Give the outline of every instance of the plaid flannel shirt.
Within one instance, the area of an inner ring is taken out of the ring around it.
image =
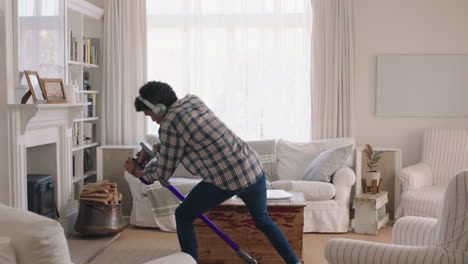
[[[151,183],[160,179],[170,179],[180,162],[191,173],[202,177],[203,181],[211,183],[224,190],[235,190],[247,187],[255,183],[262,174],[263,168],[257,153],[229,129],[203,102],[200,98],[194,95],[188,95],[173,104],[160,124],[159,133],[161,144],[159,161],[145,168],[143,178]]]

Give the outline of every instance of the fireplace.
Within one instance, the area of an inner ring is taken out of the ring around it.
[[[59,220],[67,233],[72,229],[72,223],[78,211],[72,208],[71,203],[72,173],[72,149],[71,130],[73,119],[78,117],[83,108],[83,104],[10,104],[8,108],[9,167],[7,196],[9,200],[5,204],[17,208],[28,209],[27,174],[46,174],[52,176],[54,183],[54,199],[60,216]]]

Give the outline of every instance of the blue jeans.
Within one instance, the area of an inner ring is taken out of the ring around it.
[[[196,236],[193,224],[194,220],[202,214],[215,207],[236,194],[244,201],[252,217],[257,228],[265,234],[273,246],[287,263],[297,263],[299,261],[281,229],[272,221],[267,212],[266,185],[265,175],[264,172],[260,179],[254,184],[246,188],[234,191],[223,190],[209,183],[201,182],[194,187],[177,209],[175,213],[178,239],[182,251],[191,255],[198,263],[197,245]]]

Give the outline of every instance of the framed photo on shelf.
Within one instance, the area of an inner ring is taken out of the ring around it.
[[[22,103],[26,103],[30,96],[32,95],[34,103],[36,104],[41,103],[48,103],[47,96],[44,91],[44,89],[42,85],[41,79],[39,76],[38,72],[25,70],[24,73],[25,76],[29,87],[29,91],[24,95],[22,99]]]
[[[62,79],[44,78],[41,79],[48,103],[66,103],[66,99],[64,87]]]

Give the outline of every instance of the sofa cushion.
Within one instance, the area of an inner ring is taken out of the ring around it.
[[[57,221],[22,209],[13,208],[0,204],[0,236],[7,236],[11,238],[16,253],[17,261],[21,263],[50,264],[67,264],[71,263],[69,251],[63,229]]]
[[[247,144],[254,150],[258,153],[260,160],[263,165],[265,174],[267,180],[272,181],[279,180],[276,171],[277,167],[276,144],[276,140],[260,140],[258,141],[247,141]]]
[[[0,237],[0,263],[16,264],[17,263],[14,249],[12,243],[11,238],[9,237]]]
[[[347,159],[350,154],[352,149],[352,145],[349,146],[334,148],[323,151],[319,154],[319,156],[312,161],[307,168],[304,175],[303,180],[314,181],[331,182],[331,177],[335,172],[339,168],[340,168]]]
[[[327,139],[308,142],[293,142],[279,139],[277,143],[277,157],[278,161],[277,170],[278,178],[281,180],[299,180],[303,178],[305,170],[313,159],[314,159],[323,151],[327,149],[347,146],[352,144],[354,149],[355,142],[353,138],[338,138],[336,139]],[[353,167],[354,155],[354,150],[345,162],[345,166]]]
[[[290,192],[303,192],[305,197],[306,201],[316,201],[329,200],[335,197],[335,187],[333,184],[324,182],[308,181],[299,180],[295,181],[291,181],[287,180],[288,181],[276,181],[271,183],[270,189],[281,189]]]

